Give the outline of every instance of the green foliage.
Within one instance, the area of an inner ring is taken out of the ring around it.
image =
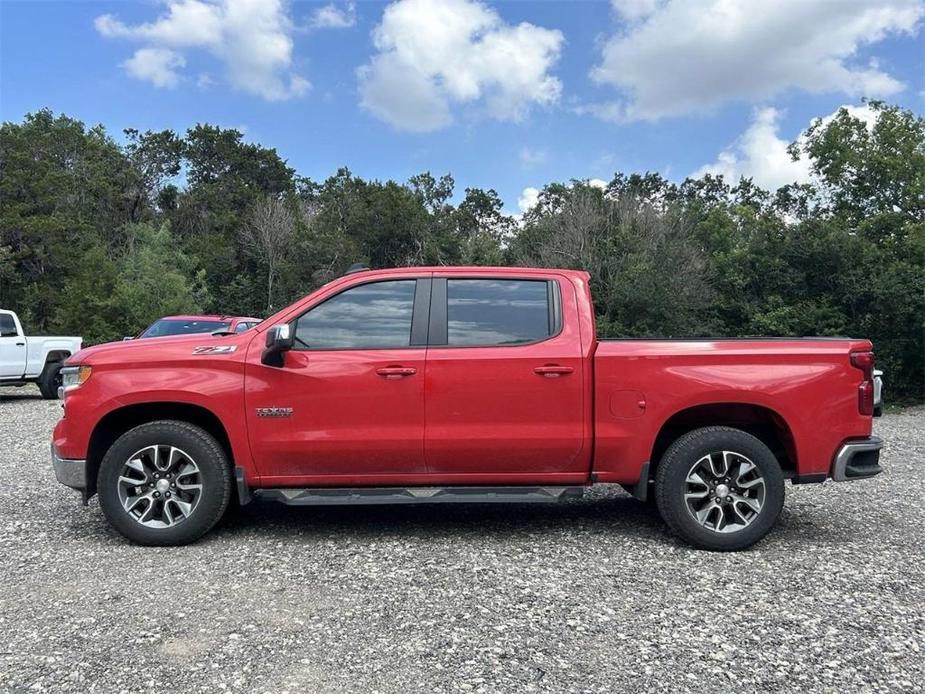
[[[793,157],[806,157],[815,175],[814,185],[790,185],[769,193],[747,179],[732,183],[712,175],[675,185],[658,174],[616,174],[604,191],[581,180],[546,185],[535,208],[517,220],[506,214],[496,191],[469,188],[454,205],[455,180],[425,172],[403,183],[363,180],[344,168],[320,183],[299,177],[274,150],[247,143],[239,131],[200,124],[184,133],[125,130],[126,144],[118,146],[103,130],[44,110],[0,127],[0,304],[18,311],[31,330],[76,333],[93,343],[135,333],[162,314],[207,311],[264,316],[339,275],[354,261],[374,266],[523,264],[581,268],[590,272],[600,332],[604,336],[787,335],[850,335],[871,338],[888,379],[890,400],[925,400],[925,120],[899,107],[871,101],[876,120],[872,126],[844,110],[828,122],[817,122],[790,150]]]
[[[103,253],[102,248],[94,248],[82,259],[79,266],[63,288],[61,302],[51,326],[54,330],[83,336],[88,344],[120,339],[124,336],[133,335],[163,315],[201,312],[210,299],[204,273],[195,259],[182,252],[166,223],[158,227],[148,224],[128,225],[124,232],[128,242],[124,252],[114,259]]]

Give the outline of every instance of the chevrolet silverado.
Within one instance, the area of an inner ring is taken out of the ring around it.
[[[768,533],[781,513],[787,480],[794,484],[863,479],[879,474],[880,439],[871,435],[877,388],[871,342],[863,339],[831,338],[761,339],[597,339],[588,275],[582,271],[522,268],[436,267],[352,271],[241,334],[197,335],[94,346],[69,358],[64,374],[64,414],[54,430],[51,455],[58,481],[81,491],[85,501],[98,492],[103,513],[114,528],[135,543],[171,546],[195,541],[215,525],[229,506],[260,498],[296,505],[436,503],[557,502],[578,497],[593,484],[620,484],[641,501],[653,500],[670,529],[697,548],[732,551],[750,546]]]

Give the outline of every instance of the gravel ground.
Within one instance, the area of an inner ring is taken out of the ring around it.
[[[457,507],[305,509],[255,504],[192,547],[155,549],[130,546],[107,527],[95,499],[83,509],[75,493],[55,483],[48,459],[49,433],[61,410],[29,388],[0,392],[0,585],[0,690],[98,692],[450,692],[819,691],[922,691],[925,673],[925,409],[887,415],[876,423],[877,433],[886,438],[885,473],[867,482],[789,487],[784,513],[775,533],[750,551],[736,554],[697,552],[672,539],[655,513],[616,489],[597,492],[580,501],[557,507]]]

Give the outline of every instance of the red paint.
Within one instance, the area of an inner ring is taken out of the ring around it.
[[[91,365],[93,375],[84,385],[66,394],[66,415],[55,428],[54,441],[62,458],[86,458],[92,430],[107,416],[125,407],[155,403],[182,403],[207,409],[225,426],[235,464],[243,468],[251,486],[486,484],[584,484],[596,481],[635,483],[652,453],[658,433],[669,418],[691,407],[742,403],[771,411],[780,428],[788,430],[798,474],[828,473],[836,450],[845,440],[870,436],[871,416],[863,413],[873,360],[867,340],[634,340],[597,342],[586,272],[513,268],[432,268],[371,271],[339,278],[243,334],[224,336],[197,335],[101,345],[78,352],[67,363]],[[449,277],[457,276],[556,280],[561,298],[561,331],[537,344],[490,347],[416,347],[400,349],[287,352],[283,369],[261,364],[267,328],[290,320],[348,287],[378,279]],[[257,417],[257,408],[293,408],[291,417]],[[233,353],[193,355],[195,346],[234,346]]]

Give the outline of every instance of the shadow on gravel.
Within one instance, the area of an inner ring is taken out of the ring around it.
[[[465,536],[477,535],[498,537],[565,530],[587,532],[603,532],[630,537],[668,537],[668,533],[656,510],[629,497],[607,497],[550,505],[514,504],[495,505],[491,504],[392,506],[291,507],[270,502],[255,501],[243,508],[233,509],[211,534],[226,537],[253,531],[270,538],[280,539],[294,535],[328,537],[335,535],[366,539],[384,536],[406,535],[410,537]]]
[[[5,387],[0,390],[0,404],[5,403],[23,402],[28,401],[43,400],[42,396],[38,391],[31,388],[24,388],[22,392],[15,392],[19,389],[16,387]]]
[[[271,502],[253,502],[246,507],[233,509],[205,539],[232,541],[242,534],[257,534],[270,540],[282,540],[296,536],[304,540],[338,538],[360,540],[403,537],[421,539],[452,538],[464,539],[483,538],[505,539],[564,532],[603,536],[613,539],[634,540],[670,545],[681,543],[667,528],[653,505],[644,504],[627,496],[582,499],[558,505],[503,504],[392,506],[291,507]],[[832,523],[824,510],[805,509],[793,510],[785,508],[778,523],[767,538],[753,549],[788,547],[794,545],[821,547],[841,546],[863,540],[864,535],[851,523]]]

